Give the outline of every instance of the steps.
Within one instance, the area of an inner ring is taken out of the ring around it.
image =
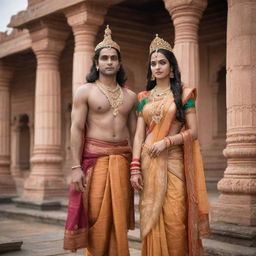
[[[203,243],[205,256],[256,256],[256,248],[243,246],[241,245],[232,244],[225,242],[209,239],[203,239]]]

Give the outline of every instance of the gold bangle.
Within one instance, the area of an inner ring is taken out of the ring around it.
[[[174,144],[174,140],[173,142],[172,136],[169,136],[167,137],[169,141],[169,146],[173,146]]]
[[[82,166],[80,165],[74,165],[76,166],[72,166],[71,169],[73,170],[78,168],[82,168]]]

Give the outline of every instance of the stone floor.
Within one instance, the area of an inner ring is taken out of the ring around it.
[[[11,219],[4,217],[0,217],[0,238],[6,238],[12,240],[22,240],[23,242],[22,246],[20,251],[7,252],[0,255],[5,256],[54,256],[52,255],[58,256],[62,255],[67,256],[79,256],[83,255],[83,250],[80,250],[75,253],[68,252],[62,249],[63,243],[63,227],[59,225],[47,224],[32,221],[28,221]],[[130,247],[131,256],[140,256],[140,251]]]

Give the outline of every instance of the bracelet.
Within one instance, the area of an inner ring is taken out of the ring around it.
[[[174,140],[173,142],[172,136],[168,136],[167,139],[169,140],[170,144],[170,146],[173,146],[174,144]]]
[[[76,166],[72,166],[71,169],[73,170],[78,168],[82,168],[82,166],[80,165],[74,165]]]
[[[140,159],[139,158],[136,158],[132,159],[132,162],[140,162]]]
[[[137,170],[138,171],[133,171],[131,172],[131,176],[134,175],[141,174],[141,171]]]

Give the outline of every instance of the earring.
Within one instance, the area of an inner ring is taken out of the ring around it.
[[[155,77],[152,73],[151,80],[152,81],[156,80],[155,79]]]
[[[169,75],[170,78],[174,78],[174,74],[172,68]]]
[[[99,67],[96,67],[96,70],[99,71]]]

